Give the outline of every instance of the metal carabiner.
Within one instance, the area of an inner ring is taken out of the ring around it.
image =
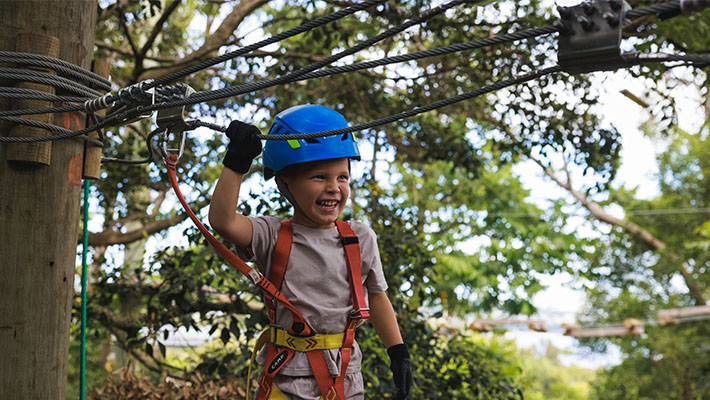
[[[159,110],[157,115],[156,122],[159,128],[165,128],[162,138],[162,144],[161,151],[166,161],[169,160],[173,162],[177,162],[184,152],[184,148],[186,136],[185,131],[189,129],[191,125],[185,120],[186,114],[184,105]],[[180,84],[173,87],[163,88],[164,100],[179,99],[184,99],[196,92],[189,86],[184,84]],[[180,136],[178,148],[168,148],[168,143],[170,140],[170,132]],[[176,158],[168,157],[175,154]]]
[[[186,139],[186,135],[185,131],[186,125],[179,129],[174,131],[170,128],[166,128],[162,136],[161,140],[162,144],[161,148],[161,152],[165,160],[170,160],[176,163],[184,153],[184,148]],[[168,148],[168,143],[170,140],[170,132],[180,136],[178,148]],[[172,154],[176,156],[176,159],[172,159],[168,156]]]

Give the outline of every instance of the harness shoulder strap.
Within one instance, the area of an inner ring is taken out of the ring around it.
[[[353,309],[351,317],[358,317],[358,319],[364,319],[369,318],[369,309],[366,304],[364,296],[364,291],[362,283],[361,262],[359,239],[348,223],[340,220],[336,220],[336,225],[341,236],[341,241],[345,250],[348,274],[353,305]]]

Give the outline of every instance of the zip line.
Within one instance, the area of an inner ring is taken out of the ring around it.
[[[138,118],[149,116],[155,111],[233,97],[286,83],[329,76],[387,65],[534,38],[553,33],[562,33],[570,28],[564,20],[558,20],[545,27],[530,29],[498,36],[354,64],[318,70],[336,61],[360,51],[462,4],[487,5],[491,0],[453,0],[431,9],[372,38],[324,59],[278,78],[193,94],[182,98],[171,98],[160,92],[173,89],[160,85],[288,38],[340,19],[370,7],[382,4],[386,0],[369,0],[304,24],[248,46],[154,80],[146,81],[118,90],[116,94],[101,95],[97,90],[53,74],[12,68],[0,68],[0,79],[12,79],[38,82],[74,93],[80,96],[57,96],[42,92],[15,88],[0,87],[0,97],[19,99],[37,99],[63,102],[64,106],[29,110],[0,111],[0,119],[47,130],[59,135],[36,137],[0,137],[0,142],[36,142],[77,138],[87,141],[97,146],[104,146],[101,142],[85,135],[108,127],[122,125]],[[265,140],[307,139],[363,130],[383,125],[479,96],[497,90],[563,71],[559,64],[505,80],[456,96],[356,126],[336,130],[296,135],[282,138],[277,135],[259,135]],[[12,59],[14,63],[51,67],[61,74],[74,78],[80,75],[83,82],[103,90],[110,88],[110,82],[91,72],[57,59],[25,53],[0,51],[0,62]],[[91,127],[74,131],[50,124],[18,117],[22,115],[84,111],[91,114],[112,104],[115,110]],[[710,5],[698,0],[675,0],[629,11],[624,16],[629,19],[652,15],[671,17],[684,13],[699,11]],[[680,62],[695,64],[710,64],[710,56],[697,55],[643,54],[622,54],[624,68],[645,63]],[[223,133],[226,128],[197,121],[191,127],[206,126]],[[568,8],[559,7],[560,14],[570,13]]]

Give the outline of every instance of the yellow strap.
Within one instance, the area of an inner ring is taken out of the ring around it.
[[[256,356],[258,352],[268,341],[270,336],[270,331],[267,327],[260,335],[257,340],[253,349],[248,370],[247,380],[246,387],[246,400],[249,400],[249,396],[251,383],[251,373],[252,369]]]
[[[344,333],[328,334],[318,334],[307,337],[298,337],[291,335],[285,330],[272,327],[263,331],[258,338],[253,349],[250,361],[247,378],[247,386],[246,400],[249,400],[251,377],[252,368],[257,354],[262,347],[269,342],[298,351],[303,352],[314,350],[339,349],[342,345],[344,337]],[[269,398],[275,400],[288,400],[288,397],[281,392],[274,384]]]
[[[272,388],[271,393],[269,397],[269,400],[289,400],[289,399],[281,390],[280,391],[276,385],[277,384],[272,384]]]
[[[286,330],[271,327],[270,329],[270,342],[280,346],[289,348],[296,351],[303,352],[317,350],[338,349],[342,347],[344,337],[344,333],[326,334],[318,334],[306,337],[298,337],[290,335]]]

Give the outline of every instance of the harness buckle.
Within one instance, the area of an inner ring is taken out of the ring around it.
[[[248,277],[252,280],[254,284],[259,284],[257,283],[261,280],[262,276],[260,272],[253,268],[248,272]]]
[[[359,309],[355,309],[351,311],[350,318],[353,319],[358,320],[365,319],[369,318],[370,314],[369,312],[370,308],[361,308]]]

